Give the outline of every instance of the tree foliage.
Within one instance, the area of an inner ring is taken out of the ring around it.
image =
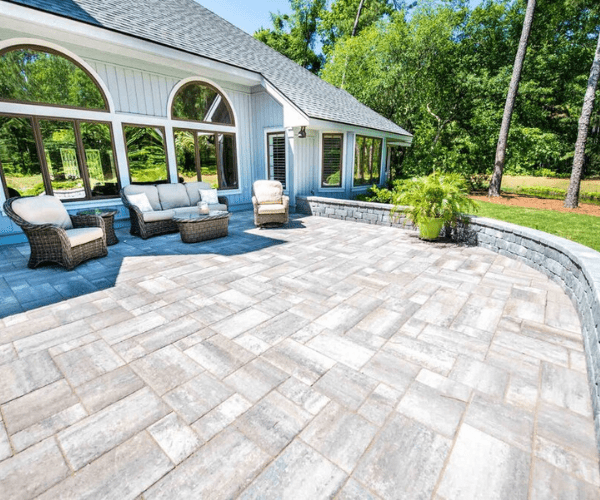
[[[404,176],[429,173],[435,170],[460,172],[464,174],[491,173],[502,116],[526,8],[526,0],[484,0],[474,8],[468,0],[419,0],[418,4],[379,0],[365,0],[356,37],[350,37],[360,0],[334,0],[321,13],[317,25],[325,60],[319,75],[329,82],[346,90],[359,100],[414,134],[413,146],[400,153],[398,170]],[[600,4],[595,0],[538,0],[510,129],[504,172],[508,174],[532,174],[544,169],[563,174],[571,171],[579,117],[600,27]],[[600,175],[600,114],[598,105],[592,114],[586,152],[585,175]]]

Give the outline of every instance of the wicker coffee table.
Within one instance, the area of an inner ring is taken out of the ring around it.
[[[181,240],[186,243],[193,243],[223,237],[228,235],[228,230],[229,212],[221,211],[212,211],[207,215],[197,214],[181,216],[176,216],[172,219],[177,225],[181,236]]]

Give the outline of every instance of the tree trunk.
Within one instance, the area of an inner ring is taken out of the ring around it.
[[[361,0],[358,9],[353,28],[351,33],[351,37],[355,37],[358,27],[358,25],[362,9],[364,4],[364,0]]]
[[[528,0],[527,8],[523,25],[520,41],[513,68],[513,72],[505,105],[503,118],[498,141],[493,174],[489,187],[488,196],[500,196],[500,189],[506,153],[506,148],[510,125],[516,97],[520,81],[521,72],[526,52],[528,40],[533,20],[536,3],[536,0]]]
[[[585,156],[585,150],[590,122],[594,104],[596,90],[600,74],[600,32],[593,63],[591,69],[578,126],[578,135],[576,143],[571,178],[564,205],[567,208],[578,208],[579,198],[580,185]]]

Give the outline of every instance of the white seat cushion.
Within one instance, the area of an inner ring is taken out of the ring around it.
[[[228,209],[227,205],[219,203],[215,203],[217,204],[208,204],[210,212],[211,211],[228,211]]]
[[[159,211],[163,209],[160,202],[157,188],[153,185],[133,185],[133,184],[125,187],[123,191],[129,200],[129,195],[134,194],[145,193],[154,211]]]
[[[173,211],[176,217],[177,216],[194,215],[198,215],[199,211],[197,206],[192,206],[194,207],[186,207],[174,208]]]
[[[143,215],[144,222],[153,222],[165,220],[169,220],[173,218],[175,214],[174,210],[160,210],[158,211],[148,212],[144,212]]]
[[[253,191],[259,205],[266,204],[281,204],[282,202],[283,191],[282,184],[278,181],[260,180],[262,181],[255,181],[253,185]]]
[[[185,183],[185,187],[190,201],[190,205],[197,205],[198,202],[201,201],[199,191],[201,189],[206,190],[211,189],[211,184],[204,182],[192,182],[188,183]]]
[[[181,207],[188,207],[191,205],[190,200],[185,187],[181,184],[159,184],[157,187],[161,205],[163,210],[166,210]]]
[[[71,247],[75,247],[95,240],[103,238],[103,232],[102,228],[98,227],[88,227],[84,228],[78,228],[65,230],[70,241]]]
[[[52,224],[67,229],[73,229],[72,221],[66,209],[60,200],[54,196],[43,195],[35,197],[25,197],[15,200],[12,204],[13,211],[23,219],[32,224]]]
[[[258,205],[258,215],[281,214],[286,214],[286,207],[282,204],[268,204],[264,205]]]

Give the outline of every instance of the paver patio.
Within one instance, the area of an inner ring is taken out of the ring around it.
[[[250,212],[233,214],[228,238],[192,245],[181,244],[177,234],[142,241],[119,229],[120,244],[109,248],[108,258],[86,263],[70,274],[57,268],[25,269],[27,244],[0,249],[0,299],[4,318],[0,320],[0,498],[157,498],[424,499],[589,499],[600,497],[600,474],[580,328],[575,310],[564,292],[540,273],[520,263],[480,248],[422,243],[409,231],[313,217],[295,217],[288,228],[255,230]]]

